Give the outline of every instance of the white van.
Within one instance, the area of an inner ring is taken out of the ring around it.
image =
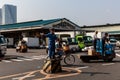
[[[2,35],[0,35],[0,57],[2,57],[6,54],[7,50],[7,44],[4,36]]]

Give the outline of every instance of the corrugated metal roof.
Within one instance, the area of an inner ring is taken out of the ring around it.
[[[101,27],[105,27],[116,26],[120,26],[120,23],[116,23],[112,24],[106,23],[108,24],[98,25],[91,25],[89,26],[85,25],[80,27],[83,28],[90,28]]]
[[[120,31],[111,31],[107,33],[114,35],[115,34],[120,34]]]
[[[21,28],[32,27],[36,26],[47,25],[51,23],[59,21],[63,19],[64,18],[59,18],[57,19],[44,20],[39,20],[26,22],[17,23],[13,24],[1,25],[0,24],[0,28],[1,30],[10,29]]]

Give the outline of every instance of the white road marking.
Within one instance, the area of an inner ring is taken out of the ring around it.
[[[120,57],[120,54],[117,54],[116,52],[116,56]]]
[[[43,55],[38,55],[40,56],[31,56],[34,57],[39,57]]]
[[[64,72],[66,73],[62,72],[64,73],[52,74],[48,74],[42,70],[41,71],[40,70],[41,74],[45,75],[45,77],[36,79],[33,80],[53,80],[59,78],[66,77],[79,75],[82,71],[78,69],[74,68],[69,67],[71,68],[67,67],[63,67],[62,69],[68,72],[69,73]],[[76,72],[71,72],[74,71]]]
[[[116,63],[105,63],[107,64],[102,64],[103,66],[107,66],[115,64]]]
[[[0,80],[7,79],[7,78],[13,78],[14,79],[15,77],[18,77],[23,75],[26,75],[24,76],[25,78],[26,76],[30,76],[31,77],[34,76],[33,73],[35,73],[35,72],[40,72],[40,70],[35,70],[35,71],[29,71],[30,72],[18,73],[18,74],[12,74],[12,75],[2,76],[0,77]],[[23,80],[23,79],[19,79],[19,80]],[[29,75],[32,75],[32,76]],[[23,77],[20,77],[23,78]],[[13,77],[14,77],[14,78]]]
[[[30,58],[37,60],[45,59],[47,56],[48,55],[41,55],[39,56],[33,56]]]
[[[76,70],[82,69],[89,68],[89,66],[86,66],[82,67],[78,67],[74,69],[78,69]]]
[[[120,50],[115,50],[115,52],[120,52]]]
[[[15,77],[17,78],[12,78],[12,80],[18,80],[22,77]]]
[[[25,76],[21,77],[12,78],[12,80],[23,80],[21,79]],[[28,75],[26,76],[25,77],[25,78],[34,77],[36,75]]]
[[[33,59],[27,58],[18,58],[20,59],[26,61],[24,60],[29,61],[33,61]]]
[[[32,58],[35,60],[41,60],[43,58]]]
[[[23,60],[29,61],[33,61],[33,59],[25,59]]]
[[[2,60],[2,62],[4,62],[9,63],[13,61],[6,60]]]
[[[41,66],[37,66],[38,69],[42,67]]]
[[[18,61],[22,61],[24,60],[14,59],[10,59],[11,61],[15,61],[20,62]]]
[[[38,56],[34,56],[22,58],[19,57],[16,59],[3,60],[2,59],[0,63],[3,62],[9,63],[10,62],[14,62],[27,61],[39,60],[44,59],[48,56],[46,55],[42,55]]]
[[[38,56],[32,56],[32,58],[44,58],[48,56],[46,55],[42,55]]]

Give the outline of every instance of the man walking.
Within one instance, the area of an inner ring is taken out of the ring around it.
[[[54,32],[55,32],[55,29],[54,28],[50,28],[49,31],[51,32],[47,34],[44,36],[48,37],[48,41],[49,39],[48,44],[48,57],[51,59],[53,59],[55,54],[55,41],[57,38]]]
[[[98,31],[95,31],[95,33],[93,37],[94,39],[93,44],[94,42],[94,50],[96,50],[96,43],[98,38],[97,33],[98,35]]]

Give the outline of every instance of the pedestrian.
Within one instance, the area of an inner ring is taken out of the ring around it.
[[[102,39],[103,46],[106,42],[110,41],[109,40],[109,36],[108,33],[105,33]]]
[[[93,39],[94,50],[96,50],[96,43],[98,38],[97,33],[98,35],[98,31],[95,31],[95,33],[93,37],[94,41]]]
[[[59,55],[58,58],[61,58],[62,56],[63,51],[62,47],[62,43],[58,37],[55,44],[57,54]]]
[[[105,47],[105,44],[109,42],[109,37],[108,33],[105,33],[103,37],[102,38],[102,52],[104,56]]]
[[[55,41],[57,38],[57,36],[55,34],[55,29],[53,28],[51,28],[49,29],[50,33],[46,34],[45,37],[48,37],[48,56],[50,59],[54,59],[55,55]]]

